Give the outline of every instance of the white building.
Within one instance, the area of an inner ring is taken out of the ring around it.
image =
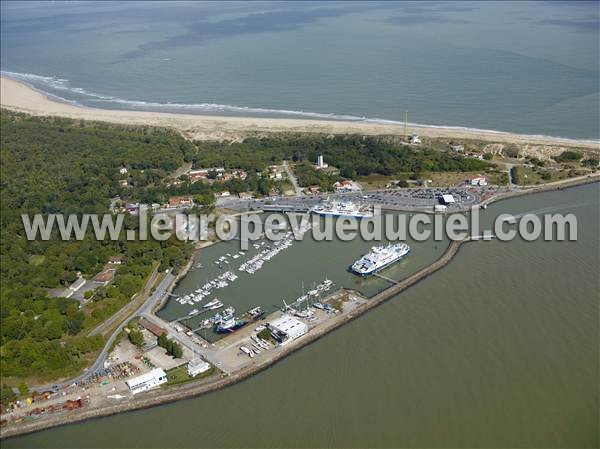
[[[123,167],[121,167],[120,170],[120,174],[127,174],[128,172],[127,168]]]
[[[131,379],[127,380],[126,383],[132,394],[135,394],[149,390],[167,382],[167,376],[162,368],[156,368],[149,372]]]
[[[440,204],[436,204],[435,206],[434,204],[434,212],[442,212],[442,213],[446,211],[448,206]]]
[[[318,156],[316,169],[323,169],[328,167],[328,164],[324,163],[324,159],[322,154],[321,154]]]
[[[485,186],[489,183],[487,183],[487,179],[483,176],[480,175],[480,176],[470,179],[470,184],[473,186]]]
[[[279,318],[269,323],[268,322],[268,327],[271,331],[274,337],[278,340],[281,345],[285,344],[307,333],[308,331],[308,325],[290,315],[285,314]]]
[[[210,369],[210,364],[199,358],[189,360],[187,367],[187,372],[190,377],[194,377],[197,375],[207,371]]]

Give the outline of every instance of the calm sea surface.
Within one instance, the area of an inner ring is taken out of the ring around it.
[[[597,2],[274,2],[148,2],[1,2],[1,70],[59,97],[94,107],[176,111],[238,115],[322,117],[403,121],[405,109],[409,111],[409,121],[557,136],[599,139],[599,15]]]
[[[598,345],[599,314],[598,303],[600,261],[599,244],[600,187],[596,184],[562,191],[539,194],[497,203],[486,210],[483,225],[500,213],[574,213],[578,220],[578,242],[480,242],[467,244],[447,267],[369,313],[279,363],[254,378],[220,392],[159,407],[59,428],[3,442],[3,447],[325,447],[598,447],[599,360]],[[317,249],[309,256],[300,254],[301,243],[295,256],[298,268],[327,255]],[[271,261],[291,257],[294,247]],[[416,246],[415,252],[429,253],[429,248]],[[332,263],[331,278],[339,267]]]

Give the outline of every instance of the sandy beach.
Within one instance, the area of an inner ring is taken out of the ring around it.
[[[132,125],[144,125],[168,127],[176,129],[183,133],[186,137],[199,140],[237,140],[249,135],[262,135],[274,132],[307,132],[333,134],[392,135],[402,136],[405,128],[400,125],[367,123],[361,122],[274,118],[238,117],[180,114],[156,112],[116,110],[89,108],[57,101],[23,83],[2,76],[0,88],[1,107],[36,115],[57,116]],[[493,142],[497,142],[568,147],[572,146],[598,150],[600,145],[594,141],[541,136],[524,135],[509,133],[458,128],[409,125],[408,132],[430,137],[442,137],[460,139],[476,139]]]

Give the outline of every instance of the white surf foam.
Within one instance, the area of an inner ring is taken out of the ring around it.
[[[82,88],[70,86],[69,80],[62,78],[26,73],[13,72],[1,70],[0,73],[4,76],[36,85],[41,84],[53,89],[83,96],[98,104],[117,104],[130,109],[175,111],[203,113],[224,113],[246,115],[257,115],[286,116],[302,118],[357,122],[388,125],[404,125],[403,121],[379,118],[373,118],[344,114],[313,112],[309,111],[252,107],[211,103],[166,103],[136,100],[129,100],[88,91]],[[441,128],[451,130],[501,135],[514,134],[503,131],[457,126],[410,123],[406,124],[413,128]],[[600,142],[595,140],[570,138],[540,135],[523,135],[524,137],[561,139],[567,142],[584,142],[596,144]],[[48,94],[62,101],[78,105],[83,105],[75,100],[63,98],[51,92],[43,91],[43,93]]]

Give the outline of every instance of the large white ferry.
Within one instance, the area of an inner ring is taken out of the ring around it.
[[[367,276],[372,274],[400,260],[410,252],[410,247],[405,243],[398,243],[393,245],[389,244],[386,246],[373,247],[369,253],[363,256],[354,263],[351,268],[356,273],[363,276]]]
[[[350,217],[359,219],[366,218],[374,217],[374,210],[372,206],[361,206],[349,201],[329,201],[317,205],[310,209],[310,212],[320,215],[329,215],[335,217]]]

